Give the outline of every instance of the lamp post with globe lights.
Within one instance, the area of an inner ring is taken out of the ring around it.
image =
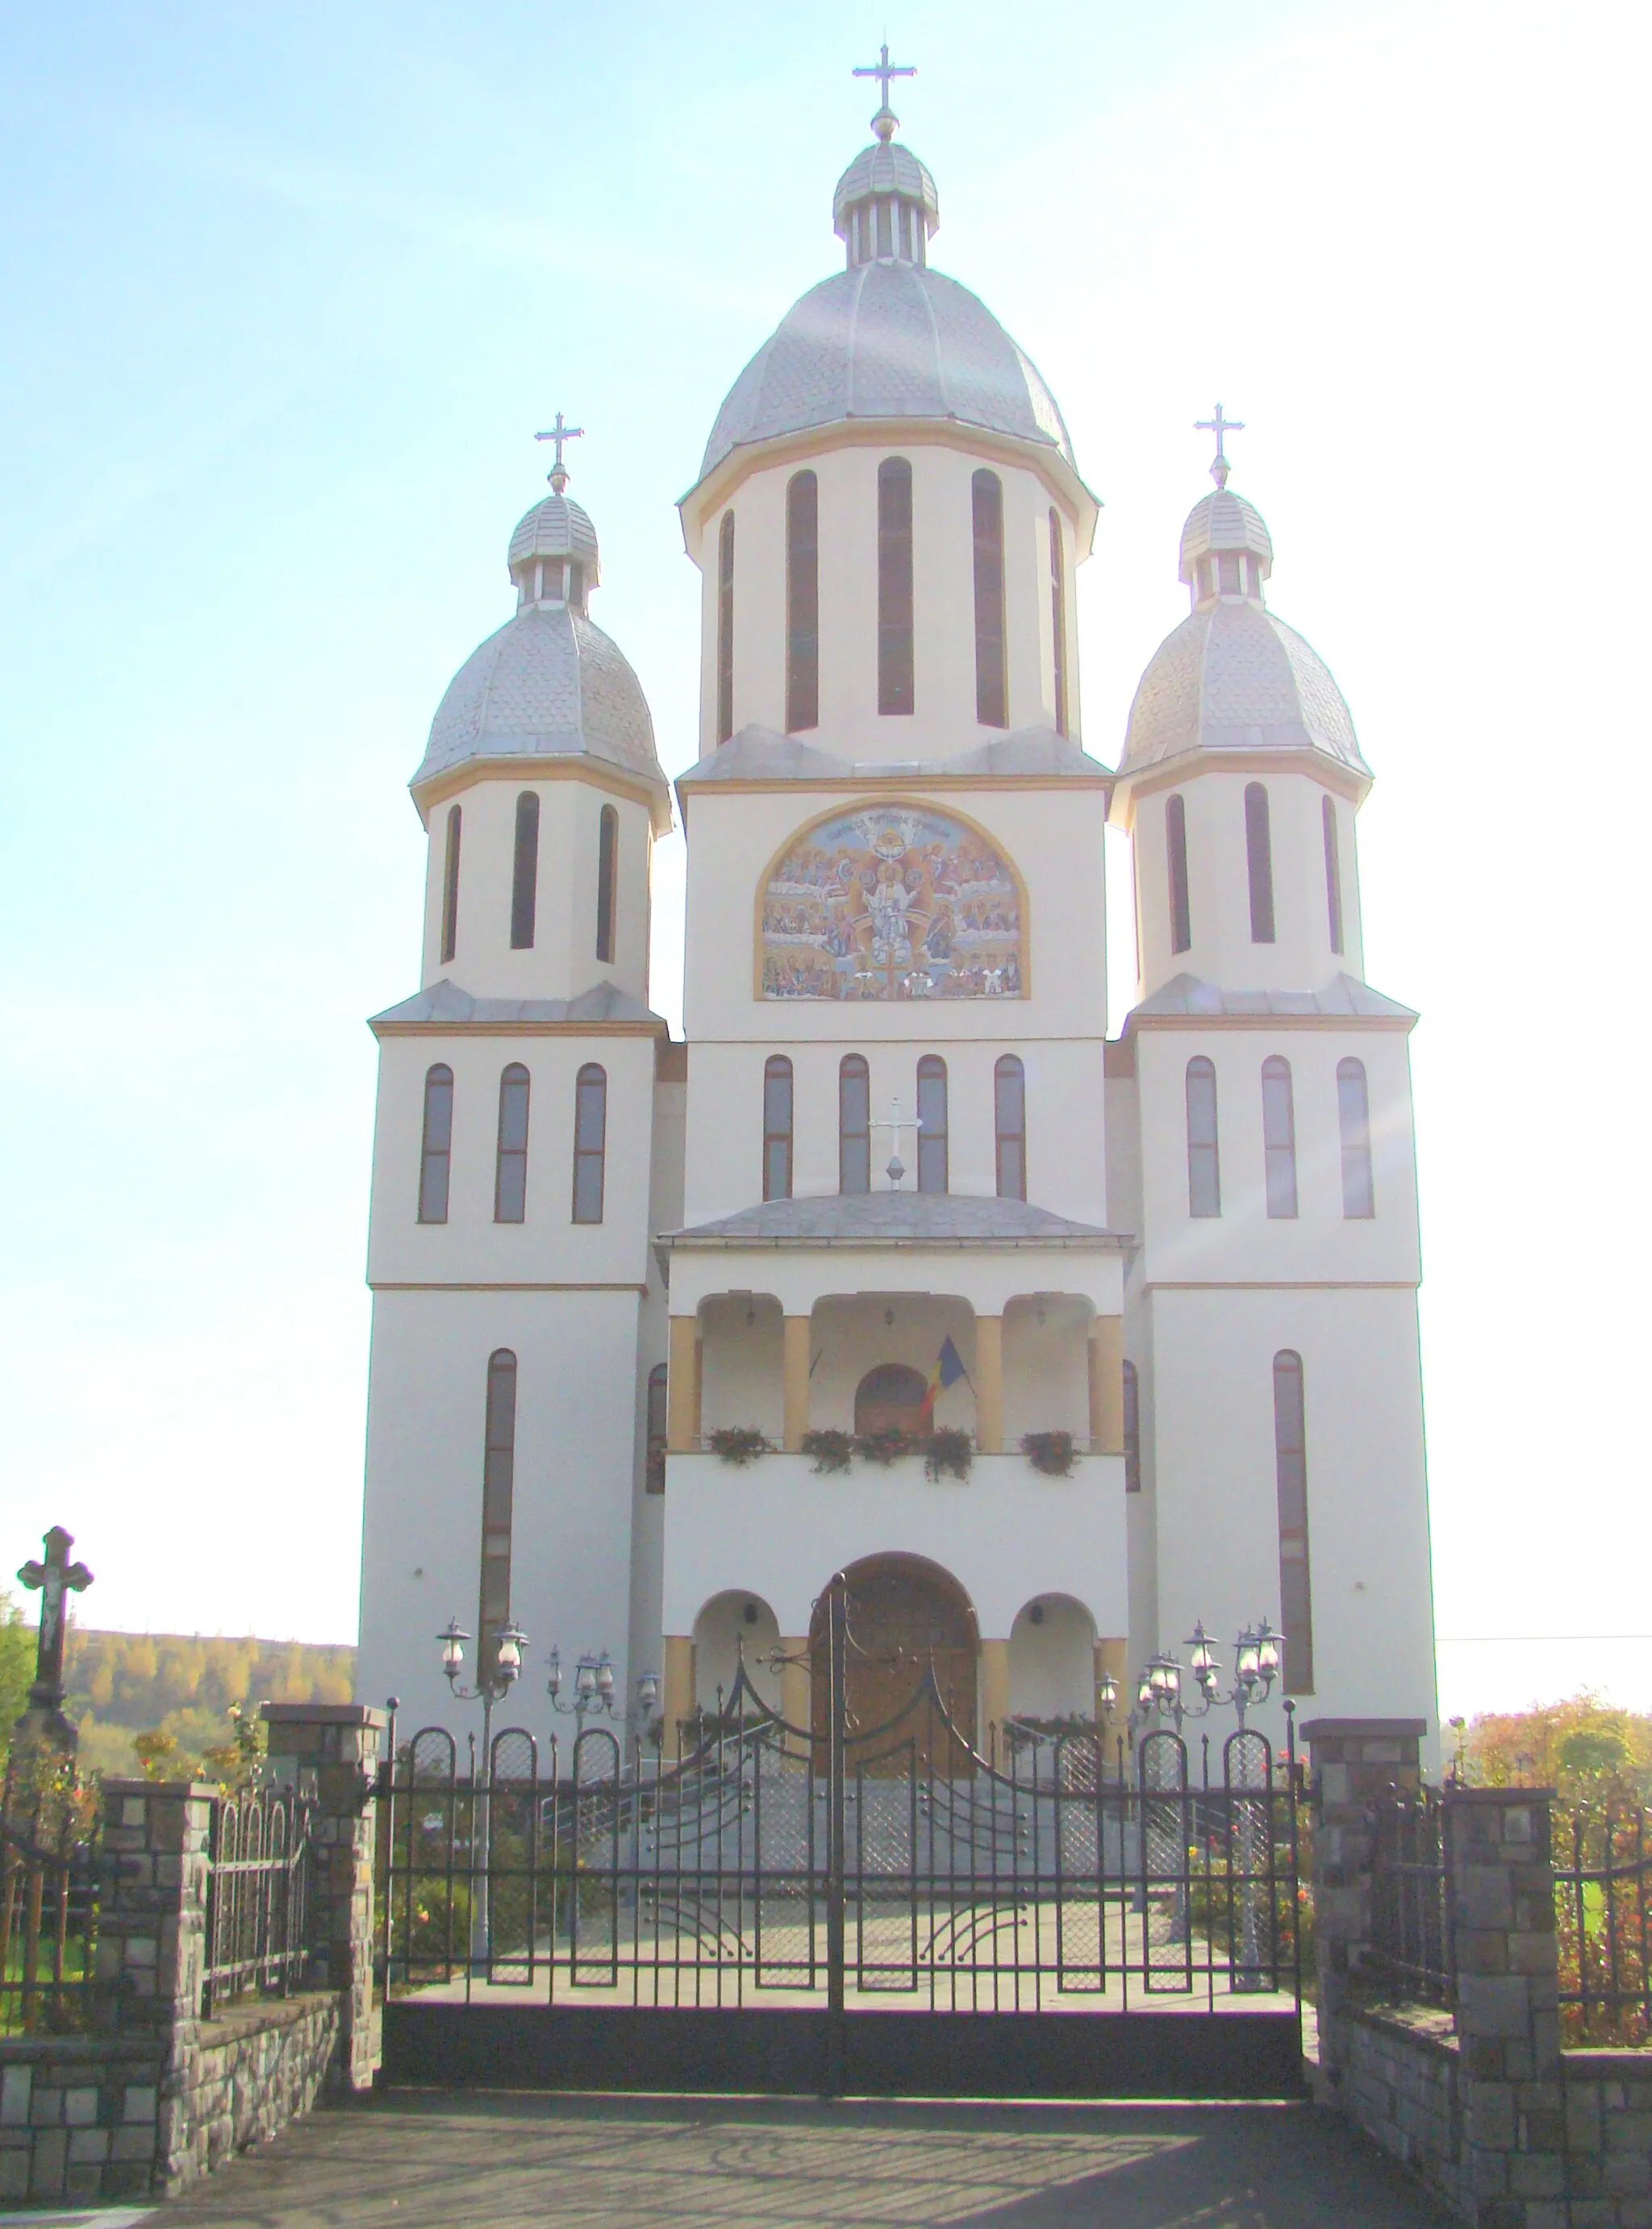
[[[1199,1620],[1184,1645],[1192,1652],[1186,1668],[1177,1657],[1163,1649],[1147,1661],[1139,1677],[1134,1718],[1145,1725],[1156,1716],[1173,1718],[1179,1733],[1186,1719],[1206,1718],[1214,1709],[1228,1704],[1234,1708],[1242,1731],[1250,1709],[1266,1699],[1282,1671],[1283,1634],[1274,1628],[1264,1616],[1254,1627],[1247,1626],[1236,1639],[1234,1682],[1225,1694],[1216,1647]],[[1187,1699],[1184,1674],[1190,1674],[1197,1700]]]
[[[485,1968],[489,1956],[490,1931],[487,1868],[491,1825],[489,1791],[492,1774],[492,1719],[495,1705],[507,1696],[520,1675],[527,1635],[509,1618],[494,1633],[491,1673],[479,1670],[474,1686],[461,1686],[465,1647],[472,1636],[453,1618],[436,1639],[441,1650],[441,1667],[452,1694],[459,1701],[481,1701],[483,1707],[482,1771],[479,1779],[472,1767],[472,1783],[475,1794],[472,1811],[471,1957],[473,1965]]]

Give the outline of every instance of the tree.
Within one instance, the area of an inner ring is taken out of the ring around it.
[[[23,1614],[8,1592],[0,1589],[0,1758],[7,1753],[15,1724],[24,1710],[35,1674],[36,1656],[36,1628],[24,1622]]]

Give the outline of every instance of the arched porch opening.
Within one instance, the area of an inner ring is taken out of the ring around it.
[[[898,1716],[931,1668],[948,1716],[966,1744],[975,1746],[978,1631],[973,1604],[955,1579],[940,1567],[917,1557],[891,1553],[853,1563],[845,1573],[849,1645],[845,1663],[848,1727],[852,1742]],[[829,1596],[824,1592],[814,1607],[810,1635],[813,1729],[823,1756],[829,1721]],[[931,1712],[922,1712],[900,1731],[917,1739],[921,1757],[942,1754],[942,1738]]]
[[[1071,1718],[1090,1724],[1095,1715],[1096,1630],[1093,1616],[1081,1602],[1061,1594],[1045,1594],[1023,1606],[1012,1623],[1009,1643],[1009,1708],[1012,1718],[1046,1728]]]

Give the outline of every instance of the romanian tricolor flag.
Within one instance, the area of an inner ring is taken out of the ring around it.
[[[944,1340],[922,1404],[922,1413],[931,1419],[938,1393],[962,1378],[967,1379],[967,1371],[949,1334]]]

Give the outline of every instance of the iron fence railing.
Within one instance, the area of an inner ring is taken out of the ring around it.
[[[1652,2040],[1652,1947],[1649,1940],[1649,1875],[1652,1873],[1652,1816],[1644,1807],[1607,1802],[1555,1806],[1552,1830],[1563,2039],[1568,2042],[1645,2046]]]
[[[56,1823],[35,1818],[0,1825],[0,2034],[74,2032],[89,2025],[95,1965],[97,1900],[97,1830],[65,1819]]]
[[[210,1828],[202,2015],[207,2018],[234,1999],[254,1992],[285,1995],[304,1981],[310,1957],[308,1887],[312,1853],[312,1808],[301,1799],[280,1791],[251,1789],[215,1801]]]
[[[1438,1790],[1424,1788],[1414,1797],[1394,1795],[1376,1807],[1372,1858],[1370,1967],[1384,1983],[1399,1993],[1437,2004],[1451,2001],[1455,1989],[1449,1808]]]

